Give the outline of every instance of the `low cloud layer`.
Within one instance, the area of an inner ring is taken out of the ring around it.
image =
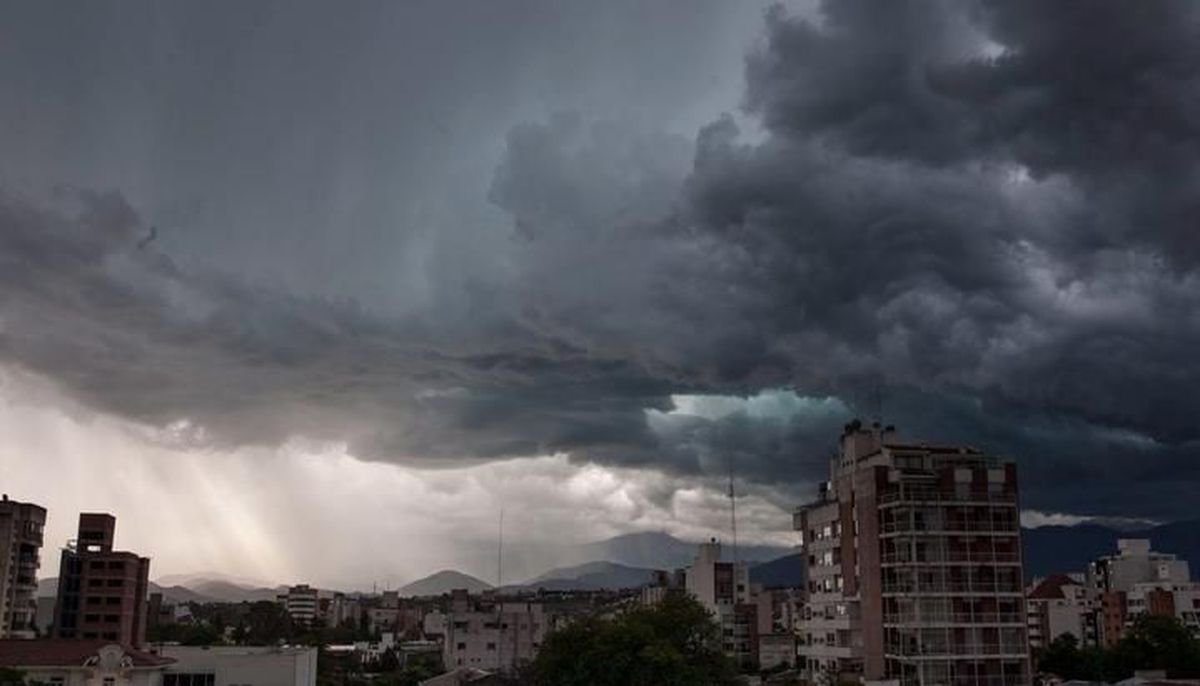
[[[831,3],[815,16],[768,11],[762,39],[746,58],[744,111],[711,121],[694,135],[587,111],[533,118],[511,127],[487,183],[462,191],[503,214],[473,223],[441,222],[419,279],[423,297],[378,300],[321,288],[325,280],[352,284],[356,263],[327,250],[301,289],[221,268],[219,261],[177,257],[166,238],[145,243],[152,223],[120,193],[67,190],[47,200],[9,191],[0,204],[0,361],[48,377],[89,408],[168,430],[180,446],[276,446],[296,437],[345,445],[358,459],[452,468],[505,458],[561,454],[573,461],[717,480],[735,463],[740,479],[779,505],[803,497],[823,475],[836,432],[850,417],[878,412],[913,438],[963,441],[1020,459],[1026,506],[1051,512],[1173,519],[1196,515],[1188,494],[1200,484],[1200,426],[1194,392],[1200,377],[1200,238],[1200,14],[1191,2],[998,3]]]

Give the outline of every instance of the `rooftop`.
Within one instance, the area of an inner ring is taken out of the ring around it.
[[[1028,595],[1028,599],[1062,599],[1066,597],[1062,590],[1063,586],[1072,585],[1080,585],[1075,580],[1064,574],[1053,574],[1042,580]]]
[[[98,657],[100,650],[106,646],[115,645],[121,648],[125,656],[130,658],[134,667],[155,667],[170,664],[175,661],[106,640],[46,639],[29,640],[13,639],[2,639],[0,643],[0,667],[48,667],[83,666],[90,660]]]

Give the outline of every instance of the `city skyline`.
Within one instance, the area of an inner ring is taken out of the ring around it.
[[[906,440],[968,445],[1019,464],[1022,520],[1026,525],[1114,520],[1168,522],[1200,518],[1200,427],[1195,392],[1200,344],[1200,186],[1200,7],[1180,2],[1097,3],[537,2],[504,3],[92,3],[72,8],[14,1],[0,11],[0,363],[0,480],[11,497],[47,507],[46,551],[70,539],[78,512],[112,512],[123,546],[153,558],[152,576],[219,570],[278,583],[399,584],[448,567],[491,580],[500,509],[514,575],[553,566],[544,543],[582,544],[629,532],[663,531],[694,542],[728,533],[730,471],[737,482],[738,535],[750,544],[795,545],[790,515],[825,480],[841,427],[855,418],[895,425]]]

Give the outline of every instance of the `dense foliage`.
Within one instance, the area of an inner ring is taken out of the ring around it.
[[[532,669],[534,682],[543,686],[719,686],[736,683],[734,665],[719,651],[718,628],[706,610],[694,600],[681,594],[673,594],[655,606],[633,610],[608,619],[594,618],[577,622],[550,635],[541,648]]]
[[[1144,615],[1137,620],[1128,635],[1112,648],[1080,647],[1076,638],[1068,633],[1058,637],[1037,656],[1038,670],[1068,679],[1115,681],[1131,677],[1136,670],[1165,669],[1169,678],[1200,678],[1200,640],[1192,636],[1188,629],[1171,616]]]

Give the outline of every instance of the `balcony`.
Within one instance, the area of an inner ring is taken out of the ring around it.
[[[985,594],[992,595],[997,594],[1024,595],[1019,583],[1016,579],[1008,581],[990,580],[941,580],[916,582],[911,580],[895,581],[883,581],[882,594],[902,594],[906,595],[917,594]]]
[[[1028,678],[1024,676],[982,675],[978,676],[969,676],[947,677],[943,679],[939,679],[938,683],[943,683],[955,686],[1026,686],[1030,683]],[[900,678],[900,686],[921,686],[922,683],[919,678]]]
[[[890,492],[879,494],[877,501],[880,506],[902,503],[911,504],[949,504],[960,505],[983,504],[999,504],[1016,506],[1017,498],[1015,493],[976,493],[960,494],[936,490],[911,490],[902,492]]]
[[[1019,534],[1019,525],[1016,519],[1009,522],[981,521],[952,521],[916,523],[912,522],[885,522],[881,524],[880,533],[884,535],[921,533],[930,534],[972,534],[994,534],[1015,535]]]
[[[987,643],[965,642],[963,643],[928,644],[923,645],[913,644],[891,644],[885,645],[884,652],[888,657],[943,657],[966,656],[1002,656],[1023,659],[1028,655],[1022,643]]]
[[[1019,553],[1012,551],[976,551],[954,550],[927,551],[919,555],[914,555],[910,550],[884,552],[881,556],[881,564],[889,565],[964,563],[997,564],[1020,564],[1020,559]]]
[[[898,625],[918,625],[922,626],[946,624],[965,624],[969,625],[978,624],[994,625],[998,624],[1024,626],[1025,619],[1020,612],[961,612],[929,613],[920,614],[913,612],[885,613],[883,621],[885,625],[889,624]]]

